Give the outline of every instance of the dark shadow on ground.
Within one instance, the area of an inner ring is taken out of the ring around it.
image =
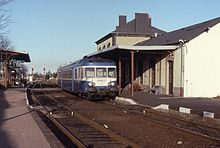
[[[0,88],[0,147],[5,148],[12,148],[12,146],[8,136],[6,132],[5,134],[5,131],[2,130],[2,126],[4,122],[4,119],[5,111],[8,107],[9,109],[9,105],[5,98],[4,93],[5,90],[4,90]]]
[[[2,122],[3,122],[17,118],[23,116],[32,112],[33,111],[30,111],[20,114],[17,115],[12,117],[3,119]]]

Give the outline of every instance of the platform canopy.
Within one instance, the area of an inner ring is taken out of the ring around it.
[[[0,88],[8,88],[8,86],[12,86],[14,81],[13,80],[14,76],[15,77],[14,73],[12,73],[12,67],[10,67],[10,61],[28,62],[31,62],[30,58],[28,53],[22,52],[11,51],[2,49],[0,49]]]
[[[8,50],[0,49],[0,60],[3,61],[8,60],[12,60],[12,59],[14,60],[26,62],[31,62],[29,54],[25,52],[9,51]]]
[[[167,51],[173,51],[180,47],[177,45],[169,45],[153,46],[147,46],[125,45],[115,45],[109,48],[103,49],[93,53],[87,55],[87,57],[101,56],[102,57],[112,57],[120,55],[122,53],[130,53],[130,51],[141,52],[149,53],[154,54],[160,54],[167,53]]]
[[[105,58],[113,60],[117,63],[118,69],[117,73],[118,73],[119,92],[120,95],[122,88],[122,60],[126,60],[126,59],[130,60],[131,68],[131,75],[130,73],[131,79],[130,77],[131,83],[131,94],[133,97],[134,87],[134,65],[135,57],[134,55],[138,53],[139,54],[149,54],[154,56],[155,55],[165,55],[169,54],[180,47],[179,45],[167,45],[153,46],[149,46],[123,45],[114,45],[114,46],[104,49],[98,51],[94,53],[87,55],[87,57],[98,57]]]

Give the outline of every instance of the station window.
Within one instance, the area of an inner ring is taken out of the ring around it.
[[[111,46],[109,42],[107,45],[107,49],[108,48]]]
[[[105,49],[106,48],[105,44],[102,49]]]
[[[106,77],[107,75],[106,68],[96,68],[96,76],[99,77]]]
[[[85,68],[85,77],[87,78],[91,78],[95,77],[95,72],[94,68]]]
[[[108,77],[110,77],[115,78],[116,76],[116,69],[114,68],[108,68]]]

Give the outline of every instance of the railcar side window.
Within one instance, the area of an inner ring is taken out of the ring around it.
[[[86,78],[91,78],[95,77],[95,72],[94,68],[85,68],[85,74]]]
[[[116,76],[116,69],[114,68],[108,68],[108,77],[115,78]]]
[[[80,68],[80,77],[82,80],[83,76],[83,68]]]
[[[72,77],[72,71],[70,70],[68,71],[64,71],[62,74],[62,78],[69,79],[73,78]]]
[[[75,75],[75,79],[77,79],[77,69],[76,68],[74,73]]]
[[[77,77],[79,80],[80,76],[80,68],[78,68],[77,71],[78,72]]]
[[[62,78],[61,75],[63,73],[59,72],[58,73],[58,78]]]
[[[99,77],[106,77],[107,75],[106,68],[96,68],[96,76]]]

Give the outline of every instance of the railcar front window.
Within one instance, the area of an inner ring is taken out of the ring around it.
[[[106,77],[107,75],[106,68],[96,68],[96,76],[99,77]]]
[[[114,68],[108,68],[108,77],[115,78],[116,76],[116,69]]]
[[[85,75],[87,78],[91,78],[95,76],[95,72],[94,68],[85,68]]]

